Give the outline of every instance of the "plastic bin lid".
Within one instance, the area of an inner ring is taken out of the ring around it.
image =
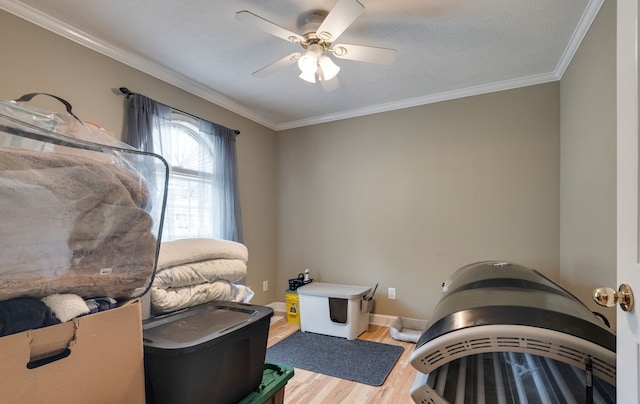
[[[307,295],[338,298],[349,299],[359,298],[364,295],[369,293],[372,287],[366,286],[346,285],[314,282],[299,287],[298,286],[297,291],[299,295]]]
[[[273,309],[247,305],[243,307],[218,305],[203,305],[190,308],[185,311],[177,312],[145,321],[143,325],[143,340],[146,347],[175,350],[197,346],[213,340],[260,319]]]

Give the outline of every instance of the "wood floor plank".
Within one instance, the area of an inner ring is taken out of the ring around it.
[[[358,338],[366,340],[402,346],[404,351],[382,386],[371,386],[325,375],[296,368],[294,376],[285,385],[284,404],[366,403],[385,404],[414,404],[409,393],[417,372],[409,363],[410,356],[415,348],[415,344],[391,339],[388,327],[370,324],[367,330]],[[300,329],[299,325],[287,322],[285,314],[284,318],[273,322],[270,327],[267,346],[270,347]]]

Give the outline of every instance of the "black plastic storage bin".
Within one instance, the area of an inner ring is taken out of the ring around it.
[[[144,321],[143,326],[147,403],[161,404],[236,403],[258,388],[262,380],[270,320],[274,312],[268,307],[232,302],[212,302]]]

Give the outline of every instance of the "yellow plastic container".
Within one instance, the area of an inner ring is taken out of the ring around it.
[[[300,316],[299,297],[297,292],[291,291],[286,291],[286,299],[287,320],[289,323],[293,323],[300,324]]]

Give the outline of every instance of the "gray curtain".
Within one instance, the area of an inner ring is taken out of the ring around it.
[[[210,137],[214,146],[215,154],[223,157],[216,159],[216,172],[220,173],[221,188],[225,190],[219,197],[220,214],[222,231],[226,239],[242,242],[243,238],[239,199],[237,172],[236,143],[236,131],[205,120],[199,119],[199,129],[200,133]]]
[[[219,189],[219,194],[212,196],[218,199],[216,206],[221,206],[218,216],[223,223],[219,223],[220,238],[234,241],[243,242],[242,224],[239,200],[237,170],[236,147],[236,139],[237,133],[233,130],[199,118],[192,117],[198,121],[198,125],[201,136],[209,138],[214,146],[215,161],[217,166],[212,168],[212,175],[217,172],[220,184]],[[169,130],[172,117],[172,108],[139,94],[132,93],[127,96],[129,100],[127,133],[125,140],[128,144],[141,150],[156,153],[168,159],[171,143],[166,141],[171,136],[163,136],[162,130]]]
[[[162,150],[154,150],[154,144],[161,147],[162,131],[164,127],[163,122],[170,122],[172,108],[139,94],[130,94],[126,97],[129,99],[127,133],[125,141],[132,146],[140,150],[163,155]]]

